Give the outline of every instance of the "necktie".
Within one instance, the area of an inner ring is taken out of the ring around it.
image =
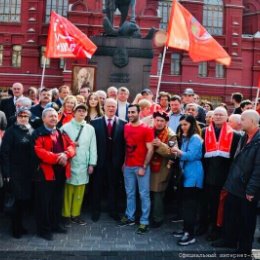
[[[107,129],[108,131],[108,137],[111,137],[112,135],[112,119],[108,119]]]

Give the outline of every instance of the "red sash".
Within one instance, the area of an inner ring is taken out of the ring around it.
[[[161,165],[163,158],[162,156],[156,153],[156,151],[155,151],[152,158],[150,163],[151,171],[151,172],[156,173],[158,173],[160,171],[161,167]],[[166,126],[160,133],[157,137],[158,137],[161,142],[164,143],[168,144],[168,129]]]
[[[205,139],[205,144],[206,152],[204,156],[205,158],[216,157],[218,156],[226,158],[230,158],[230,152],[234,133],[233,130],[226,122],[222,125],[220,134],[218,142],[217,143],[214,127],[212,121],[211,124],[206,128]]]

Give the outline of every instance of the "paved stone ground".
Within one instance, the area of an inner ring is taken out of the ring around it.
[[[233,252],[228,250],[224,251],[215,250],[209,243],[205,241],[205,237],[198,237],[196,243],[187,247],[181,247],[176,244],[177,240],[171,234],[172,231],[181,227],[181,224],[172,223],[168,220],[160,229],[150,229],[149,233],[142,235],[137,235],[135,232],[137,226],[123,227],[117,227],[116,222],[109,218],[106,213],[103,213],[99,222],[93,224],[88,213],[82,216],[89,222],[87,226],[80,226],[73,224],[66,235],[58,234],[54,236],[54,241],[46,241],[40,238],[35,235],[35,225],[32,217],[29,217],[25,224],[29,230],[29,234],[20,239],[15,239],[10,236],[10,224],[8,220],[5,216],[0,216],[0,260],[5,259],[17,259],[21,260],[30,259],[37,260],[35,259],[47,260],[51,259],[64,260],[80,259],[95,260],[122,260],[135,259],[139,260],[150,259],[158,260],[183,259],[227,259],[228,257],[223,253],[230,254]],[[254,248],[254,255],[259,254],[258,259],[260,259],[260,245],[255,241]],[[255,236],[260,238],[260,218],[258,218],[258,225]]]

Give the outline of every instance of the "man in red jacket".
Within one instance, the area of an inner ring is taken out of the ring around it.
[[[34,150],[39,161],[39,164],[36,179],[36,197],[35,195],[36,203],[36,213],[37,235],[47,240],[53,240],[53,233],[66,233],[66,229],[61,226],[61,213],[63,197],[63,192],[65,179],[70,177],[70,160],[76,153],[74,142],[66,134],[62,134],[56,127],[58,120],[58,113],[52,108],[46,108],[42,114],[43,126],[35,130],[34,135]]]

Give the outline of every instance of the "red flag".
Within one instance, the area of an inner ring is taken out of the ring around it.
[[[195,62],[214,60],[225,65],[230,65],[231,59],[227,52],[223,48],[206,30],[191,14],[191,13],[175,0],[173,0],[173,6],[172,4],[171,14],[168,27],[166,46],[169,47],[180,49],[188,51],[191,59]]]
[[[258,81],[258,86],[256,87],[260,88],[260,76],[259,74]]]
[[[48,58],[60,58],[62,57],[66,58],[71,57],[86,58],[86,57],[90,59],[95,52],[97,48],[95,44],[81,31],[69,21],[65,18],[52,11],[51,16],[49,29],[47,43],[46,52],[45,56]]]

